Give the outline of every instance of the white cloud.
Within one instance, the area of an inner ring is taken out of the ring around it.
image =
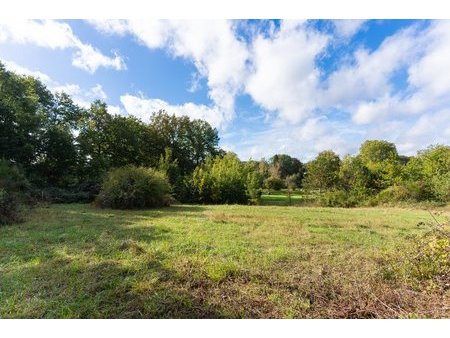
[[[389,94],[392,89],[392,85],[390,81],[394,73],[400,70],[411,62],[415,54],[417,45],[416,32],[415,27],[411,27],[385,39],[379,47],[371,52],[363,48],[357,50],[354,54],[352,63],[343,65],[337,70],[330,75],[323,85],[325,88],[321,102],[323,106],[347,106],[362,100],[373,100]]]
[[[345,38],[349,38],[356,34],[358,31],[362,29],[367,20],[356,19],[352,20],[345,20],[339,19],[337,20],[333,20],[333,23],[335,27],[336,33],[339,37]]]
[[[126,113],[120,106],[116,105],[108,105],[108,112],[112,115],[126,115]]]
[[[55,49],[75,49],[72,64],[77,67],[87,71],[93,73],[100,67],[112,68],[118,70],[122,70],[126,68],[123,58],[116,54],[112,57],[107,56],[91,45],[81,42],[79,38],[75,36],[71,28],[68,24],[52,20],[46,20],[42,21],[30,20],[24,21],[16,20],[7,22],[0,22],[0,43],[10,42],[20,44],[33,44],[40,47]]]
[[[151,49],[158,48],[166,49],[171,55],[189,60],[195,65],[199,74],[207,80],[208,93],[215,106],[226,114],[225,120],[231,120],[234,116],[234,109],[235,97],[241,90],[247,72],[246,63],[249,55],[246,45],[236,37],[233,22],[219,20],[209,21],[205,20],[199,21],[167,20],[150,21],[136,20],[129,21],[90,21],[94,26],[105,33],[122,35],[129,34],[133,36],[142,44]]]
[[[174,114],[178,116],[187,116],[193,119],[200,119],[205,120],[210,123],[214,127],[221,127],[227,122],[227,114],[219,109],[218,107],[207,107],[209,106],[195,104],[190,102],[179,105],[172,105],[160,99],[151,99],[127,94],[120,97],[121,102],[128,114],[135,116],[146,122],[148,122],[152,113],[161,110],[165,110],[170,114]]]
[[[281,117],[291,122],[298,122],[311,115],[318,104],[316,91],[318,92],[320,72],[315,63],[317,57],[326,47],[328,38],[324,35],[300,25],[287,22],[282,24],[279,30],[269,37],[257,36],[252,45],[252,65],[253,69],[246,84],[246,91],[250,94],[254,101],[266,109],[279,112]]]

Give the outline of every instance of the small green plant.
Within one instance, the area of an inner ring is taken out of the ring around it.
[[[125,209],[148,208],[170,205],[170,198],[169,194],[170,188],[169,184],[165,176],[161,173],[153,169],[129,165],[123,167],[111,170],[104,181],[99,195],[96,200],[96,205],[103,207],[108,207],[116,209]]]

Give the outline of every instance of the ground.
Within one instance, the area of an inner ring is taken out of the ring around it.
[[[153,210],[124,211],[97,209],[90,205],[72,204],[35,208],[25,223],[0,227],[0,318],[297,318],[450,317],[450,295],[448,289],[410,285],[394,276],[396,269],[390,265],[401,261],[402,253],[407,251],[414,239],[428,230],[420,224],[430,221],[430,214],[424,210],[385,208],[348,209],[276,206],[221,206],[179,205]]]

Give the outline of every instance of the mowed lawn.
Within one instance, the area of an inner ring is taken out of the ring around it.
[[[416,225],[420,222],[428,222],[430,218],[428,211],[387,208],[348,209],[271,206],[216,206],[180,205],[154,210],[132,211],[101,210],[88,205],[74,204],[35,209],[26,223],[0,227],[0,318],[9,318],[273,318],[390,317],[449,317],[449,294],[410,287],[390,275],[389,264],[401,261],[402,253],[425,228]]]

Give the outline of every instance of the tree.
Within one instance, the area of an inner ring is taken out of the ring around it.
[[[416,199],[437,199],[442,201],[446,201],[450,200],[450,146],[442,145],[433,145],[424,150],[418,152],[417,156],[411,158],[403,171],[403,183],[411,190],[415,191]]]
[[[298,159],[285,154],[277,154],[272,157],[270,161],[270,165],[276,169],[277,173],[280,178],[284,179],[288,176],[298,174],[303,175],[303,165]],[[277,175],[271,175],[276,176]]]
[[[323,151],[317,155],[317,157],[306,165],[306,171],[305,184],[308,188],[317,189],[320,191],[327,190],[331,190],[335,188],[339,185],[339,181],[340,159],[333,151],[329,150],[327,151]]]
[[[359,156],[362,162],[371,172],[375,178],[377,189],[383,189],[394,184],[399,176],[401,171],[401,164],[399,155],[394,144],[386,141],[378,140],[366,140],[361,146],[359,152]]]
[[[72,186],[76,184],[77,168],[77,153],[74,141],[74,137],[70,130],[63,125],[51,125],[44,132],[42,143],[42,153],[36,165],[38,173],[38,176],[43,178],[45,183],[51,186],[64,187]]]
[[[86,118],[82,123],[79,134],[77,138],[78,145],[79,143],[81,168],[83,173],[83,176],[90,179],[101,179],[106,172],[110,167],[109,148],[111,144],[109,130],[110,124],[113,118],[107,111],[107,104],[96,99],[91,105],[87,113]]]
[[[343,159],[340,168],[339,175],[339,179],[341,186],[344,190],[348,192],[352,191],[360,195],[364,195],[370,192],[370,191],[373,186],[373,179],[369,169],[365,166],[360,157],[356,156],[348,156]]]
[[[31,172],[36,159],[40,155],[42,137],[48,117],[50,111],[53,103],[53,96],[40,81],[32,77],[16,75],[12,72],[6,71],[5,67],[0,62],[0,157],[21,165],[27,173]]]
[[[191,120],[185,116],[178,117],[174,115],[170,115],[163,110],[153,114],[149,126],[156,138],[155,146],[159,154],[164,154],[165,148],[167,147],[171,148],[173,158],[177,160],[182,174],[191,173],[198,165],[203,164],[208,157],[219,155],[219,150],[218,145],[219,139],[217,130],[209,125],[206,121],[198,120]]]

